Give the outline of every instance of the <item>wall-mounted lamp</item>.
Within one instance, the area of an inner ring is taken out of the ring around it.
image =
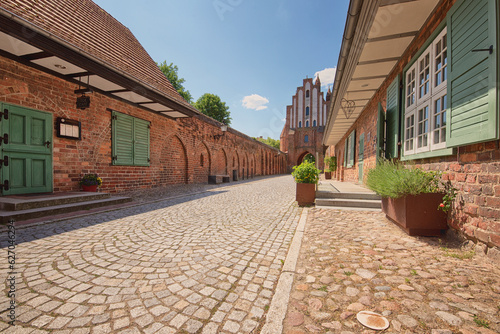
[[[74,91],[75,94],[83,94],[79,97],[77,97],[76,106],[77,109],[79,109],[83,110],[90,107],[90,96],[86,96],[85,93],[90,93],[94,92],[90,89],[89,84],[89,78],[88,76],[87,84],[87,88],[82,88],[81,89],[79,84],[79,89]],[[80,80],[81,82],[81,77]]]
[[[223,124],[220,128],[222,132],[222,134],[218,134],[214,135],[213,136],[214,139],[217,140],[221,138],[225,135],[226,132],[228,127],[226,126],[228,125]]]

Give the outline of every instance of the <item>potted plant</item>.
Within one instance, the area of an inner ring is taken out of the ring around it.
[[[292,176],[294,177],[296,184],[296,200],[299,206],[303,206],[310,205],[314,204],[316,192],[316,185],[319,179],[320,170],[316,168],[315,164],[311,162],[305,161],[298,166],[294,166],[293,169]]]
[[[325,179],[331,179],[332,177],[332,173],[334,173],[336,171],[337,167],[337,160],[335,156],[331,156],[329,157],[325,157],[325,165],[328,165],[328,169],[326,170],[325,171]]]
[[[102,186],[102,179],[98,175],[94,173],[89,173],[91,174],[86,174],[80,179],[79,183],[82,187],[82,190],[88,192],[96,192],[98,187]]]
[[[445,186],[440,182],[441,176],[439,172],[426,171],[412,167],[406,167],[400,163],[387,161],[381,161],[376,167],[368,172],[366,185],[382,197],[382,210],[390,220],[397,224],[410,235],[437,236],[447,229],[447,211],[454,199],[456,190],[451,185]]]

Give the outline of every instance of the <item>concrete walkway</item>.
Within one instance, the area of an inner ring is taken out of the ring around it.
[[[356,184],[351,182],[342,182],[333,180],[329,180],[321,179],[318,185],[318,190],[322,190],[329,191],[345,193],[375,193],[367,188],[361,185]]]

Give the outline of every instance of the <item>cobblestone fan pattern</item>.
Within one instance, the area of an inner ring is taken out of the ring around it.
[[[259,328],[263,322],[301,212],[294,204],[294,184],[291,177],[285,176],[216,189],[201,194],[147,204],[138,207],[17,230],[17,326],[8,328],[5,311],[1,314],[0,331],[14,333],[249,333]],[[7,310],[9,300],[2,293],[0,310]],[[2,265],[0,275],[5,292],[6,266]],[[4,243],[2,253],[7,258]]]
[[[390,327],[383,333],[483,334],[500,332],[500,269],[494,266],[488,259],[482,258],[465,249],[456,248],[456,243],[436,238],[410,237],[384,217],[384,213],[310,209],[288,310],[284,324],[284,334],[322,333],[380,333],[362,326],[356,319],[356,314],[362,310],[374,311],[384,315],[390,322]]]

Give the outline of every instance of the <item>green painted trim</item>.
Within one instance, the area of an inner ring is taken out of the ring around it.
[[[401,161],[408,161],[412,160],[429,158],[445,156],[450,156],[455,154],[455,149],[451,148],[446,148],[448,149],[442,149],[433,151],[425,152],[403,156],[402,154]]]

